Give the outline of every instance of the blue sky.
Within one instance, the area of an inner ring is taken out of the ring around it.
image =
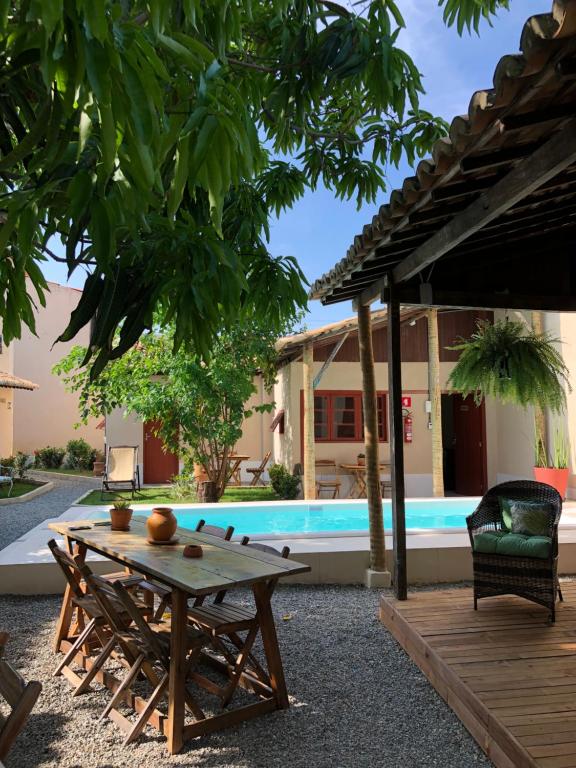
[[[511,0],[511,11],[500,13],[492,28],[484,23],[478,35],[465,35],[460,39],[455,30],[445,28],[435,0],[397,0],[408,26],[400,36],[400,44],[408,51],[423,74],[426,93],[421,100],[422,107],[449,120],[456,115],[466,113],[473,91],[491,87],[494,68],[502,55],[517,52],[524,22],[530,15],[550,12],[551,0]],[[380,204],[387,202],[389,191],[384,192],[376,205],[366,205],[358,212],[354,202],[340,202],[325,188],[306,195],[294,208],[273,222],[270,246],[270,253],[295,256],[311,282],[327,271],[344,256],[354,237],[373,216]],[[318,302],[312,302],[305,323],[312,328],[344,318],[351,314],[351,305],[347,302],[325,308]],[[397,170],[391,167],[387,175],[390,190],[401,185],[404,177],[411,174],[411,168],[406,163]],[[50,262],[44,268],[47,279],[66,283],[66,266]],[[84,278],[79,274],[72,277],[70,284],[80,288]]]

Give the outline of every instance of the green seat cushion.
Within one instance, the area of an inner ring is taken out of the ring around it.
[[[535,502],[527,500],[519,500],[503,497],[499,497],[500,508],[504,527],[513,533],[522,534],[529,536],[547,536],[550,526],[550,518],[553,511],[552,505],[547,502]]]
[[[552,542],[548,536],[530,536],[502,531],[485,531],[474,537],[474,551],[482,553],[545,559],[550,556]]]

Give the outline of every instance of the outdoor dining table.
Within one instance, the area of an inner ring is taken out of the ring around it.
[[[350,492],[350,498],[363,498],[367,495],[366,478],[366,468],[365,464],[348,464],[344,463],[339,466],[345,471],[352,475],[353,483]],[[379,464],[380,472],[385,471],[390,469],[390,462],[382,462]]]
[[[169,547],[148,544],[145,518],[134,517],[129,532],[117,532],[92,520],[50,523],[49,527],[64,537],[69,550],[83,559],[90,550],[169,587],[172,591],[169,686],[168,691],[168,716],[152,721],[167,737],[170,754],[177,753],[186,740],[227,727],[276,709],[286,709],[289,705],[282,663],[271,605],[272,590],[269,586],[271,580],[309,571],[310,566],[208,535],[177,528],[178,543]],[[251,587],[254,596],[270,685],[254,689],[253,680],[246,678],[246,687],[260,696],[258,701],[185,725],[185,717],[187,600],[191,597],[199,597],[240,587]],[[55,650],[66,652],[71,646],[70,635],[73,613],[71,589],[66,586],[55,638]],[[203,557],[195,559],[183,558],[182,551],[185,544],[200,544],[203,549]],[[101,670],[97,679],[112,688],[118,685],[118,680]],[[90,659],[85,655],[80,661],[87,670],[91,667]]]
[[[240,470],[240,466],[242,462],[250,459],[250,455],[234,454],[230,454],[228,457],[228,481],[233,480],[233,484],[237,485],[241,485],[241,480],[239,472]]]

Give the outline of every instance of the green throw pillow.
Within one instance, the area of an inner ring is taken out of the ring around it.
[[[551,505],[546,502],[536,502],[499,497],[504,527],[513,533],[521,534],[529,536],[547,536],[549,532],[549,523],[551,512]]]

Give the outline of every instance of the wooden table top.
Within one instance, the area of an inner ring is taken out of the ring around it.
[[[366,464],[351,464],[343,463],[339,465],[341,468],[356,471],[366,470]],[[379,468],[381,469],[390,468],[390,462],[379,462]]]
[[[310,566],[221,539],[212,535],[194,532],[188,529],[178,528],[176,534],[180,542],[175,545],[152,545],[148,543],[145,518],[138,516],[132,518],[130,532],[112,532],[108,526],[96,525],[94,520],[84,520],[49,523],[49,528],[62,535],[84,544],[90,549],[169,586],[181,589],[191,595],[203,595],[232,588],[309,571]],[[201,544],[204,557],[195,559],[182,557],[184,544]],[[81,526],[91,526],[87,529],[73,530]]]

